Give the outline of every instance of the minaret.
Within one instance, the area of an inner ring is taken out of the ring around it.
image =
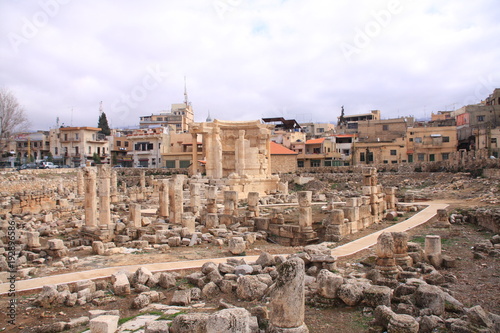
[[[185,83],[184,96],[185,97],[184,102],[187,110],[189,104],[188,99],[187,88],[186,79],[186,75],[184,78]]]
[[[207,124],[208,122],[212,122],[212,119],[210,115],[210,111],[208,111],[208,115],[206,119]]]

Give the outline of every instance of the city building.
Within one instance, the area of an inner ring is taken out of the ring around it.
[[[127,156],[133,167],[157,168],[162,166],[162,159],[161,154],[162,144],[167,140],[168,132],[168,128],[164,127],[157,127],[155,128],[148,128],[132,130],[132,132],[126,135],[129,144],[132,149],[128,151]]]
[[[278,143],[272,141],[270,142],[271,160],[271,174],[289,173],[297,171],[297,152],[295,152]]]

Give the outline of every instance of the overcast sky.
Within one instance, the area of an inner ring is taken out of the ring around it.
[[[478,103],[500,85],[500,5],[497,0],[384,1],[326,0],[207,0],[162,1],[44,0],[37,1],[0,0],[0,84],[13,92],[24,107],[34,130],[54,128],[58,116],[62,125],[97,126],[100,100],[112,128],[137,125],[141,116],[168,110],[171,104],[183,102],[185,76],[189,100],[194,108],[196,121],[204,121],[209,111],[213,119],[230,120],[253,120],[265,117],[283,117],[301,122],[336,122],[343,104],[346,115],[370,112],[373,108],[381,110],[383,118],[413,115],[418,118],[429,117],[432,112],[455,109],[467,104]]]

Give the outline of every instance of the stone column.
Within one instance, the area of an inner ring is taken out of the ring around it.
[[[224,214],[226,215],[237,216],[238,214],[237,209],[238,197],[238,193],[235,191],[224,191]]]
[[[146,187],[146,183],[145,172],[144,170],[140,170],[140,179],[139,181],[141,190],[144,190]]]
[[[249,213],[250,217],[259,217],[259,206],[258,208],[259,202],[259,192],[249,192],[248,195],[248,204],[247,209]]]
[[[217,212],[217,202],[216,204],[217,198],[217,187],[215,186],[208,186],[206,194],[207,203],[206,204],[207,212],[211,214],[216,214]]]
[[[84,178],[84,174],[83,170],[79,169],[77,173],[77,195],[79,196],[83,196],[85,193]]]
[[[270,300],[270,328],[269,332],[283,332],[305,333],[309,331],[304,322],[305,306],[305,299],[304,284],[305,270],[303,260],[297,257],[293,257],[278,266],[278,277],[275,282],[271,287]]]
[[[199,170],[198,169],[198,161],[197,146],[198,148],[197,139],[197,135],[196,133],[192,133],[192,161],[191,172],[191,176],[194,175],[198,174]]]
[[[137,228],[141,228],[142,226],[141,205],[139,204],[130,204],[130,220],[131,226]]]
[[[394,256],[396,264],[404,268],[412,266],[413,262],[412,258],[408,254],[408,234],[405,232],[392,232],[392,236],[394,241]]]
[[[127,185],[125,181],[123,181],[123,183],[121,185],[121,190],[124,195],[127,195]]]
[[[159,187],[159,210],[158,214],[162,217],[167,218],[169,217],[169,180],[167,179],[163,179],[159,180],[159,182],[160,186]]]
[[[442,263],[442,257],[441,240],[440,236],[436,235],[427,235],[425,239],[425,244],[424,249],[425,255],[428,261],[436,268],[440,268]]]
[[[184,227],[188,229],[189,233],[191,233],[191,234],[195,232],[195,217],[192,213],[188,212],[187,213],[183,213],[181,217],[181,221],[182,227]]]
[[[312,199],[312,191],[298,191],[299,214],[299,224],[302,231],[307,230],[312,230],[312,221],[313,223],[312,214],[312,209],[311,205]]]
[[[85,225],[88,227],[95,227],[97,224],[97,220],[96,216],[97,212],[96,183],[96,174],[94,169],[90,167],[85,167],[83,171],[84,175],[85,183]]]
[[[213,175],[214,179],[220,179],[223,177],[222,160],[222,155],[223,149],[220,135],[220,131],[219,127],[215,127],[214,129],[213,136],[213,142],[214,140],[212,155],[213,153],[213,159],[212,159],[214,166],[213,171]]]
[[[288,182],[279,182],[278,185],[278,191],[288,196],[289,192]]]
[[[246,159],[245,150],[245,131],[243,130],[239,130],[238,133],[238,139],[236,140],[235,147],[235,170],[237,174],[241,177],[245,174],[245,157]]]
[[[387,209],[391,210],[396,208],[396,195],[395,197],[397,187],[386,187],[388,188],[384,188],[385,198],[387,205],[386,209]]]
[[[117,171],[112,169],[111,172],[111,201],[112,203],[116,203],[118,200],[118,188]]]
[[[98,166],[98,174],[100,183],[99,190],[99,225],[107,225],[111,223],[110,200],[111,171],[110,166],[102,164]]]
[[[397,278],[398,271],[394,257],[394,253],[395,249],[394,240],[392,234],[388,232],[384,232],[380,234],[377,240],[376,249],[377,259],[375,268],[379,270],[381,274],[381,279],[375,283],[388,286],[395,286],[397,283],[396,276]]]
[[[175,175],[170,179],[169,190],[170,217],[170,222],[173,223],[181,224],[181,218],[184,211],[183,204],[183,189],[184,175]]]
[[[201,207],[201,194],[200,196],[201,188],[201,184],[199,183],[191,183],[190,186],[190,202],[191,210],[195,217],[199,216],[199,214]]]

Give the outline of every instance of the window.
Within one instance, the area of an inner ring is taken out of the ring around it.
[[[491,138],[491,142],[492,144],[496,144],[497,142],[497,138]]]
[[[321,160],[311,160],[311,167],[320,167],[321,165]]]
[[[422,138],[420,137],[416,137],[414,140],[415,143],[422,143]]]
[[[417,160],[420,161],[425,161],[425,155],[426,154],[420,153],[418,154],[417,155]]]
[[[393,164],[397,164],[398,163],[397,160],[392,160],[391,163]]]
[[[408,161],[409,163],[413,163],[413,154],[408,154]]]
[[[478,115],[477,117],[477,121],[480,122],[484,122],[485,118],[485,116],[483,115]]]
[[[192,163],[188,160],[181,160],[180,162],[180,166],[178,167],[183,168],[188,168],[191,164]]]
[[[321,152],[321,148],[313,148],[313,153],[316,154],[320,154]]]
[[[91,151],[91,146],[89,146],[88,149],[88,154],[92,154]]]
[[[75,133],[75,140],[79,140],[79,133]]]
[[[413,142],[415,140],[413,138],[409,138],[409,142]]]
[[[365,160],[365,154],[366,153],[362,152],[360,154],[360,162],[364,162]]]
[[[125,147],[129,147],[129,142],[127,141],[124,142]]]
[[[442,138],[442,142],[450,142],[450,138],[447,136],[443,136]]]
[[[121,147],[121,141],[117,141],[117,143],[116,141],[117,147]]]
[[[58,155],[58,148],[56,147],[54,148],[54,152],[55,154],[53,155]]]
[[[317,128],[317,132],[320,133],[324,133],[324,128]]]
[[[35,148],[38,147],[38,143],[36,142],[34,142],[33,145]]]
[[[67,141],[68,139],[68,135],[66,134],[64,134],[64,141]]]
[[[395,156],[397,155],[397,151],[395,150],[390,150],[390,155]]]
[[[389,129],[389,125],[383,125],[382,127],[383,131],[388,131]]]
[[[79,153],[79,148],[77,145],[75,148],[75,154],[78,155]]]
[[[304,161],[302,160],[298,161],[297,160],[297,164],[299,168],[303,168],[304,166]]]
[[[435,154],[429,154],[429,160],[430,162],[434,162],[435,160]]]
[[[449,153],[442,153],[441,156],[443,161],[446,160],[450,159],[449,158]]]
[[[347,128],[350,129],[358,129],[358,123],[348,123]]]
[[[332,166],[332,160],[325,160],[324,162],[324,166],[327,167]]]
[[[168,160],[166,161],[165,162],[166,168],[175,168],[175,160]]]
[[[148,143],[148,147],[147,150],[153,150],[154,149],[153,144],[154,143]]]
[[[388,160],[383,160],[383,164],[388,164]]]

